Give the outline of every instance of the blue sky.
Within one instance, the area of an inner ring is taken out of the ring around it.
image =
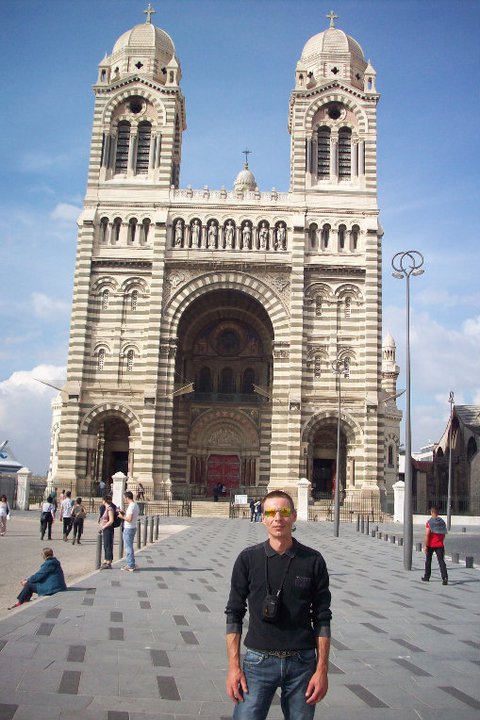
[[[379,202],[384,235],[384,335],[388,330],[397,340],[397,364],[405,365],[405,284],[391,277],[390,260],[397,251],[415,248],[425,255],[425,275],[412,279],[412,417],[413,449],[439,439],[449,414],[448,394],[453,389],[457,404],[480,404],[480,291],[478,287],[479,127],[480,7],[479,0],[250,0],[157,0],[153,21],[172,36],[182,67],[188,130],[184,133],[181,186],[230,188],[243,162],[242,150],[247,146],[254,152],[248,160],[261,190],[288,190],[289,174],[288,104],[297,60],[307,39],[329,26],[325,15],[332,7],[339,17],[335,24],[357,40],[377,71],[377,89],[382,94],[378,110]],[[0,441],[8,438],[19,460],[38,473],[48,468],[50,401],[55,392],[33,380],[38,377],[59,386],[65,375],[76,236],[76,222],[85,189],[93,106],[92,84],[96,81],[98,63],[124,31],[144,20],[145,0],[24,0],[14,3],[3,1],[0,40],[4,58],[2,78],[4,109],[1,115],[0,152],[0,261],[3,272],[0,288]]]

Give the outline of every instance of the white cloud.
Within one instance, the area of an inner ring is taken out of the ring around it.
[[[411,325],[411,384],[412,444],[416,450],[429,440],[438,441],[446,425],[449,414],[449,392],[454,391],[456,404],[480,404],[480,376],[478,372],[478,358],[480,354],[480,316],[466,320],[457,328],[449,328],[438,320],[434,320],[428,312],[413,313]],[[389,329],[396,342],[396,360],[401,370],[398,385],[400,389],[405,387],[405,311],[396,307],[386,307],[384,313],[384,336]],[[404,397],[399,400],[399,407],[404,408]]]
[[[81,212],[81,208],[77,206],[67,203],[59,203],[50,214],[50,218],[61,223],[69,223],[67,224],[75,223],[77,219]]]
[[[61,154],[55,155],[45,152],[33,152],[26,154],[20,158],[20,170],[27,172],[43,172],[52,168],[59,168],[67,166],[69,158],[67,154]]]
[[[31,296],[32,305],[34,316],[37,318],[47,320],[51,320],[53,316],[68,314],[70,311],[70,303],[60,300],[53,299],[42,293],[34,292]]]
[[[57,390],[39,382],[40,379],[59,388],[65,383],[66,368],[50,365],[39,365],[31,370],[14,372],[8,379],[0,382],[0,423],[3,435],[0,441],[8,439],[12,450],[19,461],[35,473],[46,473],[48,468],[50,437],[51,411],[50,400],[58,394]]]

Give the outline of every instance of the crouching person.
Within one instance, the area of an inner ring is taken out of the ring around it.
[[[46,547],[42,551],[43,562],[38,571],[28,578],[20,581],[23,587],[18,596],[17,601],[13,607],[17,607],[24,603],[29,601],[35,592],[40,596],[52,595],[56,593],[67,589],[62,568],[58,559],[54,557],[53,549]]]

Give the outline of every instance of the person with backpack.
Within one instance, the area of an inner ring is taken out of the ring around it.
[[[82,498],[77,496],[75,503],[72,513],[73,523],[73,536],[72,545],[81,544],[81,537],[83,533],[84,521],[86,517],[86,510],[82,503]]]
[[[431,516],[427,521],[424,542],[425,563],[424,574],[421,579],[424,582],[429,582],[431,574],[431,568],[433,553],[435,552],[440,570],[443,585],[448,585],[448,575],[444,557],[445,553],[444,542],[445,535],[447,534],[447,527],[445,522],[439,515],[439,510],[435,505],[430,508]]]
[[[116,506],[113,504],[111,495],[105,495],[100,510],[100,514],[98,522],[101,526],[100,533],[102,534],[104,553],[104,561],[100,568],[102,570],[107,569],[111,569],[113,560],[114,526],[118,514]]]

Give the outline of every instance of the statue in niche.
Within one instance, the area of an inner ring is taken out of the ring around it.
[[[259,239],[260,249],[267,249],[268,243],[269,231],[266,222],[262,222],[262,223],[259,230]]]
[[[217,248],[217,225],[215,221],[212,221],[208,227],[207,242],[207,248]]]
[[[276,233],[276,249],[286,250],[286,230],[285,226],[282,222],[277,228]]]
[[[242,234],[242,238],[243,248],[252,249],[252,234],[250,222],[246,222],[243,228]]]
[[[183,243],[183,227],[181,219],[176,221],[175,226],[174,245],[177,247],[181,247]]]
[[[191,243],[192,247],[200,247],[201,241],[200,232],[201,228],[200,227],[200,223],[198,220],[194,220],[191,229]]]
[[[225,244],[227,249],[232,249],[234,245],[234,233],[235,229],[233,223],[229,220],[225,227]]]

